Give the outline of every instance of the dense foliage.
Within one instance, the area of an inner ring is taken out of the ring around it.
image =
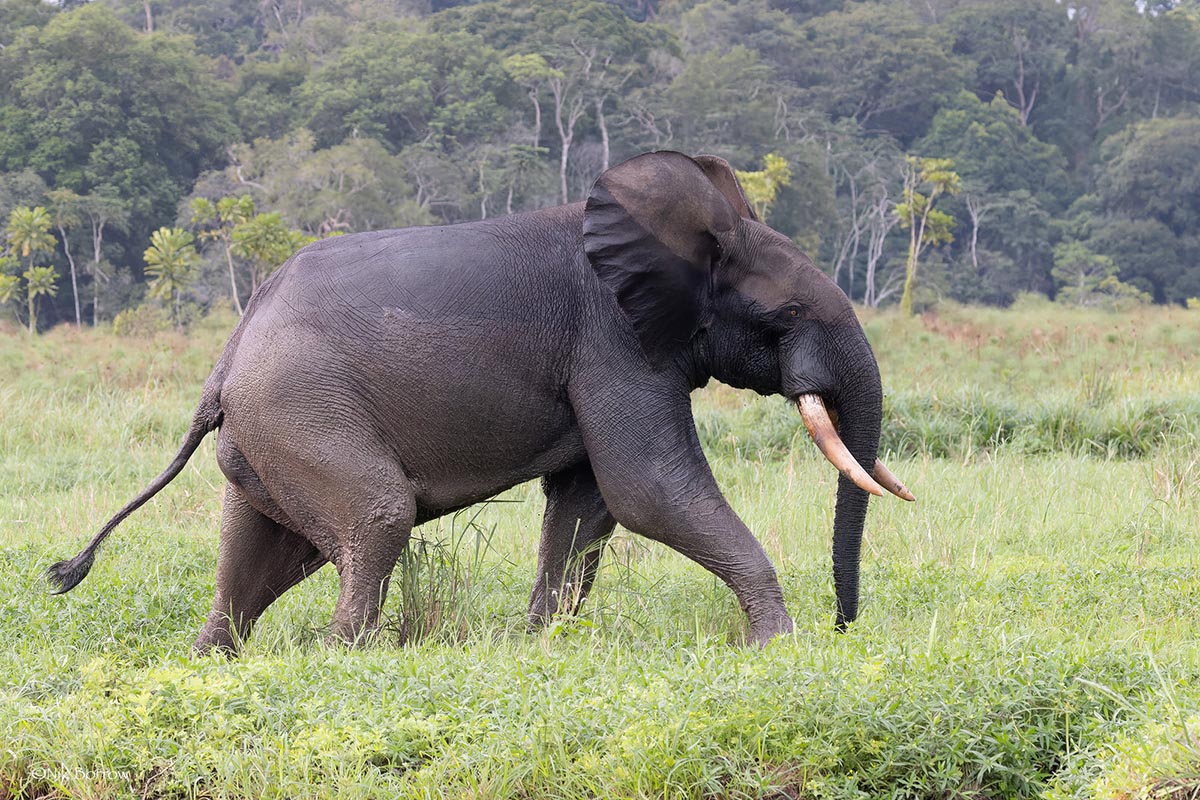
[[[747,172],[766,170],[769,155],[786,165],[790,180],[774,187],[766,220],[812,252],[857,303],[897,303],[909,273],[905,307],[926,308],[942,299],[1006,306],[1021,292],[1037,291],[1071,304],[1183,303],[1200,295],[1200,7],[1192,0],[1153,2],[1126,0],[560,0],[300,0],[284,3],[220,0],[10,0],[0,5],[0,225],[7,221],[0,271],[0,301],[24,323],[106,319],[149,298],[178,322],[215,303],[239,308],[266,267],[231,244],[239,220],[202,222],[192,201],[248,195],[280,241],[374,228],[460,221],[581,199],[599,170],[653,147],[719,153]],[[200,262],[157,293],[143,253],[162,228],[194,234]],[[913,158],[949,160],[957,189],[941,194],[912,170]],[[913,215],[942,225],[939,235],[915,243]],[[24,253],[17,242],[41,231],[55,244]],[[30,230],[30,214],[40,207],[44,223]]]
[[[0,565],[0,624],[0,798],[196,798],[560,800],[698,798],[1116,800],[1195,797],[1200,781],[1200,547],[1200,331],[1184,308],[1145,308],[1126,313],[1047,308],[1026,298],[1013,310],[943,308],[911,319],[890,310],[862,314],[888,387],[887,460],[919,496],[917,504],[873,500],[863,555],[864,612],[845,635],[833,633],[830,537],[836,477],[787,403],[714,384],[696,394],[698,430],[716,479],[775,563],[798,633],[760,649],[736,646],[744,620],[731,592],[701,567],[651,540],[618,531],[582,613],[528,634],[525,617],[544,502],[537,481],[420,528],[391,582],[382,641],[356,651],[322,644],[338,590],[337,571],[327,566],[274,602],[237,660],[187,655],[212,599],[222,483],[211,436],[174,482],[115,531],[86,581],[66,596],[49,595],[42,577],[46,565],[73,552],[171,457],[232,321],[228,311],[199,320],[185,337],[171,331],[136,340],[62,326],[37,339],[0,333]]]

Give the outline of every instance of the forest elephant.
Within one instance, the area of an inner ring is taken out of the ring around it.
[[[833,566],[839,631],[858,613],[860,547],[869,494],[913,496],[877,459],[882,413],[881,381],[875,358],[847,297],[787,238],[757,220],[728,162],[667,151],[642,154],[601,174],[585,202],[448,226],[359,233],[318,241],[295,254],[257,290],[208,378],[180,451],[167,469],[107,523],[81,553],[48,569],[60,594],[83,580],[103,539],[126,517],[176,477],[206,435],[216,429],[218,463],[226,479],[214,603],[194,648],[234,651],[271,602],[329,560],[341,579],[332,622],[332,635],[353,643],[376,631],[389,579],[414,526],[460,509],[540,476],[547,500],[528,619],[534,627],[583,598],[595,577],[601,552],[616,523],[672,548],[720,577],[736,594],[757,644],[793,629],[775,571],[761,546],[724,498],[705,459],[692,417],[690,393],[711,379],[794,401],[822,453],[839,471],[833,532]]]

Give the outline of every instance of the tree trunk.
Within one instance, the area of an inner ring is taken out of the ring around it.
[[[481,159],[479,163],[479,184],[481,196],[480,206],[481,212],[481,219],[487,219],[487,204],[488,194],[485,188],[484,163]]]
[[[606,171],[609,169],[610,157],[610,144],[609,135],[603,111],[603,107],[606,97],[600,97],[595,100],[595,109],[597,118],[597,122],[601,133],[602,155],[602,171]]]
[[[538,94],[538,90],[536,87],[529,90],[529,96],[532,102],[535,114],[534,119],[534,126],[533,145],[535,149],[540,146],[540,135],[542,124],[542,116]]]
[[[869,235],[865,280],[864,303],[871,307],[876,307],[883,298],[878,291],[876,277],[878,263],[881,258],[888,234],[898,220],[888,215],[889,199],[885,191],[870,211],[871,221],[868,225]]]
[[[968,195],[966,199],[966,204],[972,224],[972,230],[970,244],[970,252],[974,273],[978,276],[979,266],[977,252],[977,243],[981,220],[984,208],[980,205],[980,201]]]
[[[26,288],[28,312],[28,332],[31,337],[34,334],[36,329],[35,296],[27,284]]]
[[[143,4],[145,16],[145,33],[153,33],[154,29],[152,12],[150,2],[150,0],[143,0]]]
[[[232,297],[239,317],[244,316],[243,308],[240,302],[239,291],[236,282],[234,266],[231,253],[230,244],[227,240],[223,240],[224,246],[231,282]]]
[[[913,295],[918,264],[918,260],[929,213],[938,194],[935,189],[925,202],[919,225],[910,225],[910,245],[905,282],[900,305],[902,313],[906,316],[911,316],[914,312],[914,302]],[[913,195],[916,189],[910,190],[908,201],[911,209],[913,204]]]
[[[550,83],[555,102],[555,120],[561,143],[560,164],[560,183],[561,201],[564,205],[570,202],[567,180],[567,168],[570,150],[573,142],[574,127],[583,113],[584,101],[578,97],[571,101],[569,108],[565,108],[566,102],[566,87],[562,79],[555,79]],[[564,121],[564,111],[566,116]]]
[[[69,243],[66,232],[61,225],[58,228],[63,240],[64,251],[69,261],[74,305],[76,326],[81,328],[81,316],[79,299],[78,294],[76,265],[69,247]]]
[[[103,230],[105,223],[102,219],[93,218],[92,223],[93,255],[92,273],[93,285],[93,327],[97,327],[99,316],[99,286],[102,275],[100,268],[102,253]]]
[[[912,316],[914,306],[913,295],[919,248],[919,238],[917,232],[916,219],[912,219],[910,226],[910,245],[906,262],[905,281],[900,303],[901,313],[905,316]],[[909,203],[911,210],[912,202],[912,195],[910,191]]]

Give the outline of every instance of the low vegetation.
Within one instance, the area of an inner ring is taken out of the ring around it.
[[[864,552],[863,614],[846,635],[834,635],[829,547],[834,479],[786,404],[714,385],[696,394],[697,420],[718,479],[779,568],[798,633],[761,651],[739,646],[742,622],[733,596],[705,571],[647,540],[620,532],[609,549],[596,591],[579,616],[530,634],[523,624],[541,510],[536,483],[426,527],[396,576],[382,642],[353,652],[323,643],[337,576],[327,567],[270,608],[240,659],[194,658],[187,651],[212,598],[221,479],[209,440],[174,484],[117,531],[86,582],[65,598],[50,596],[40,575],[47,564],[71,553],[171,458],[231,318],[201,318],[187,339],[170,331],[148,339],[61,328],[33,340],[14,327],[0,334],[0,631],[0,797],[480,797],[1075,798],[1192,797],[1200,784],[1200,541],[1200,313],[1183,309],[1147,309],[1121,315],[1025,305],[1011,312],[945,309],[935,316],[863,313],[889,391],[884,447],[920,502],[873,502]]]

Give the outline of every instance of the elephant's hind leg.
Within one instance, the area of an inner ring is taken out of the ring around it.
[[[322,566],[327,560],[309,541],[256,510],[235,486],[227,483],[221,527],[216,588],[211,612],[192,648],[201,654],[212,649],[233,653],[248,634],[254,622],[276,598]]]
[[[604,547],[616,524],[600,494],[590,464],[586,462],[569,469],[544,477],[543,486],[547,501],[539,549],[537,574],[531,595],[528,620],[531,628],[545,624],[559,609],[572,614],[588,593],[594,581]]]
[[[361,440],[326,445],[323,459],[285,478],[294,492],[280,504],[292,520],[303,520],[301,532],[328,554],[339,574],[340,589],[332,620],[332,637],[353,645],[366,641],[377,632],[390,577],[410,537],[418,509],[414,492],[400,464],[381,445]]]
[[[365,492],[351,503],[352,512],[339,539],[342,544],[336,564],[340,577],[341,587],[335,608],[332,625],[332,635],[350,644],[357,644],[368,639],[378,631],[381,611],[388,589],[391,574],[410,537],[416,514],[416,503],[411,490],[398,466],[390,477],[381,483],[387,493],[382,497],[374,497],[372,491]]]

